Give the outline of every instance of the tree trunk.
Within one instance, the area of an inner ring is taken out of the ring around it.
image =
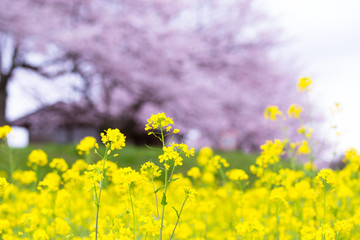
[[[18,55],[19,48],[17,44],[16,43],[14,48],[13,48],[10,65],[10,68],[7,73],[5,73],[2,64],[2,47],[4,47],[0,45],[0,126],[7,124],[6,116],[7,96],[8,96],[7,89],[8,83],[12,77],[14,72],[14,71],[18,65],[16,64]]]
[[[6,112],[7,96],[7,89],[6,91],[7,84],[7,80],[6,80],[2,78],[0,80],[0,126],[7,124],[5,113]]]

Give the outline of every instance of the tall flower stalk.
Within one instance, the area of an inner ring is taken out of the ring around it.
[[[98,153],[98,154],[102,159],[101,165],[95,164],[90,165],[88,169],[85,174],[90,181],[93,187],[95,210],[95,240],[97,240],[98,236],[98,227],[100,207],[101,195],[102,190],[104,187],[104,182],[106,178],[106,162],[109,158],[113,150],[119,150],[125,147],[125,136],[117,129],[110,129],[106,130],[105,129],[105,133],[101,133],[101,141],[106,147],[105,151],[102,155]],[[98,147],[97,144],[91,145],[88,146],[94,146]],[[87,152],[86,150],[82,149],[79,151]],[[117,154],[113,155],[116,156]]]
[[[172,142],[174,135],[180,131],[177,129],[172,130],[173,120],[165,115],[165,113],[159,113],[151,116],[147,121],[145,128],[146,131],[148,131],[148,135],[153,135],[161,141],[163,154],[159,155],[159,162],[163,164],[164,170],[164,185],[160,188],[164,188],[161,201],[162,209],[161,215],[160,226],[159,239],[162,240],[163,238],[163,231],[164,225],[165,211],[167,203],[167,194],[168,188],[170,183],[177,179],[172,179],[174,171],[176,166],[181,166],[183,161],[182,154],[184,154],[187,158],[194,154],[194,149],[190,149],[187,145],[182,143],[178,144]],[[168,144],[166,142],[166,136],[172,136]],[[160,189],[154,191],[155,193]]]

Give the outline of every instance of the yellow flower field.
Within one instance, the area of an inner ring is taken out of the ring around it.
[[[150,116],[145,127],[146,131],[158,139],[162,145],[161,153],[156,161],[143,164],[140,169],[120,168],[113,162],[114,157],[121,159],[121,152],[126,150],[126,138],[119,129],[108,129],[101,133],[101,144],[105,145],[105,151],[101,151],[94,137],[85,137],[76,148],[83,158],[70,166],[61,158],[48,159],[46,153],[39,149],[32,152],[28,157],[28,170],[14,170],[9,178],[0,177],[0,237],[5,240],[20,239],[44,240],[49,239],[149,239],[192,239],[196,240],[211,239],[310,239],[360,239],[360,233],[360,184],[359,168],[360,164],[360,156],[355,149],[349,149],[346,153],[344,160],[347,164],[343,170],[317,169],[313,162],[311,140],[312,129],[305,126],[298,131],[305,139],[301,142],[292,142],[288,139],[279,139],[269,140],[260,147],[261,153],[249,170],[257,179],[253,185],[248,185],[248,173],[241,169],[232,169],[224,158],[215,154],[209,146],[199,150],[196,158],[198,166],[190,169],[185,176],[177,173],[177,169],[191,156],[195,154],[194,149],[182,143],[173,142],[173,137],[181,130],[174,128],[174,121],[163,113]],[[279,167],[279,159],[286,157],[295,160],[300,156],[309,156],[309,161],[299,170]],[[263,115],[273,121],[283,113],[275,106],[270,106]],[[291,105],[288,111],[289,117],[298,118],[303,110],[299,105]],[[312,82],[308,77],[299,81],[299,90],[305,91]],[[2,126],[0,130],[0,137],[6,145],[6,136],[12,129],[8,126]],[[52,169],[43,179],[38,179],[39,171],[48,164]],[[96,151],[99,161],[92,163],[88,155]]]

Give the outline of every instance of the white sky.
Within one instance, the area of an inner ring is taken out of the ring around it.
[[[275,18],[277,23],[283,28],[286,36],[292,39],[291,46],[286,51],[299,57],[299,61],[302,65],[301,74],[305,77],[311,77],[314,83],[314,88],[311,94],[311,99],[319,103],[328,115],[329,119],[329,123],[337,125],[341,133],[338,140],[340,141],[338,152],[352,146],[359,149],[360,145],[360,52],[360,0],[354,0],[264,0],[260,0],[260,6],[265,9]],[[328,109],[335,102],[340,103],[342,110],[338,116],[333,117]]]
[[[278,24],[284,31],[284,36],[292,40],[286,51],[297,58],[302,67],[301,76],[310,76],[314,82],[314,88],[311,94],[311,99],[319,103],[331,118],[329,108],[336,102],[340,103],[343,110],[338,117],[331,119],[331,123],[337,124],[341,133],[339,138],[341,142],[340,146],[342,150],[348,147],[360,148],[360,115],[358,111],[360,99],[360,0],[355,0],[258,0],[259,6],[273,16]],[[36,103],[29,98],[24,98],[18,86],[12,85],[10,89],[10,99],[8,117],[14,119],[32,111],[36,108]]]

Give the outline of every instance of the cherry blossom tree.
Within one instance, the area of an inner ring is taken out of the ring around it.
[[[106,127],[114,124],[134,139],[141,139],[140,135],[145,119],[152,113],[163,111],[174,118],[176,122],[185,132],[191,129],[198,129],[201,133],[201,143],[218,147],[220,135],[227,131],[234,131],[238,137],[238,147],[252,149],[264,140],[273,131],[262,118],[263,110],[270,104],[277,104],[284,109],[293,102],[297,101],[295,84],[291,80],[290,70],[282,67],[273,56],[276,49],[278,32],[263,13],[255,8],[252,1],[238,0],[222,2],[211,0],[207,1],[133,0],[78,0],[74,1],[56,0],[2,0],[0,4],[0,33],[12,41],[10,68],[5,69],[0,63],[1,74],[0,87],[0,122],[4,122],[4,110],[6,103],[6,86],[13,78],[14,71],[19,68],[31,70],[51,80],[65,74],[75,75],[82,80],[82,84],[72,86],[75,92],[81,93],[83,103],[89,111],[102,116],[102,127]],[[43,60],[35,64],[27,57],[34,52],[41,54]]]

